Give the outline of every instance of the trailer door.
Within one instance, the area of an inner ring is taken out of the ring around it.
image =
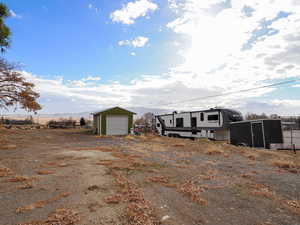
[[[252,132],[252,137],[253,147],[265,147],[264,141],[263,126],[262,122],[255,122],[257,123],[253,123],[251,124]]]

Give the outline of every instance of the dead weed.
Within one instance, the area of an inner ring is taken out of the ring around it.
[[[119,201],[117,202],[123,201],[127,203],[127,206],[123,215],[122,216],[127,223],[131,225],[157,225],[161,223],[157,219],[154,214],[153,209],[148,201],[146,201],[143,193],[141,189],[137,185],[126,178],[119,173],[113,173],[116,183],[119,185],[121,194],[110,198],[107,200]]]
[[[54,171],[46,170],[41,170],[37,171],[37,174],[42,175],[47,175],[54,174]]]
[[[80,220],[79,213],[78,213],[71,209],[61,208],[60,209],[56,209],[56,211],[52,213],[51,213],[45,221],[36,221],[19,224],[20,225],[73,225],[77,223]]]
[[[203,191],[203,189],[195,184],[193,181],[190,180],[183,183],[183,184],[179,186],[178,190],[181,194],[182,193],[187,196],[193,201],[199,204],[203,205],[207,205],[208,203],[208,201],[202,198],[201,197],[199,193]]]
[[[26,182],[38,179],[35,177],[20,176],[14,176],[16,177],[10,178],[6,181],[11,182],[23,182],[27,181]]]
[[[282,159],[273,159],[275,160],[271,160],[272,165],[273,165],[280,168],[287,169],[291,169],[296,168],[296,164],[293,162],[288,160]]]
[[[273,191],[268,187],[262,184],[251,184],[250,186],[252,190],[251,192],[250,190],[250,194],[254,196],[263,197],[271,199],[275,199],[276,197],[276,193]]]
[[[12,173],[11,169],[10,169],[6,167],[0,167],[0,177],[5,177],[11,175]]]
[[[33,203],[32,204],[17,208],[16,211],[16,213],[22,213],[33,210],[34,209],[38,208],[42,208],[46,206],[46,205],[57,201],[63,198],[69,197],[68,196],[72,193],[66,192],[64,192],[52,198],[46,200],[40,201]]]

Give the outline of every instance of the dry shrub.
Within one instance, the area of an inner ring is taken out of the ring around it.
[[[16,209],[16,213],[23,213],[27,211],[30,211],[37,208],[42,208],[46,206],[46,205],[57,201],[63,198],[69,197],[68,196],[72,193],[66,192],[64,192],[52,198],[45,200],[36,202],[26,206],[20,207]]]
[[[274,159],[276,160],[272,160],[271,162],[274,166],[285,169],[291,169],[296,167],[295,163],[291,161],[282,159]]]
[[[169,178],[164,176],[155,176],[153,177],[149,177],[148,180],[155,183],[160,183],[165,184],[169,183]]]
[[[248,173],[244,174],[242,174],[241,177],[249,179],[250,178],[252,178],[252,175]]]
[[[104,199],[104,201],[108,204],[117,204],[121,202],[122,200],[122,196],[120,194],[116,194],[116,195],[109,196]]]
[[[286,203],[285,204],[291,209],[295,211],[300,214],[300,200],[288,200],[284,202]]]
[[[88,147],[73,149],[76,151],[96,151],[107,152],[111,152],[118,151],[118,149],[114,147],[104,146],[97,146],[99,147],[94,147],[86,148]]]
[[[47,163],[42,164],[39,166],[43,168],[56,167],[65,167],[69,166],[69,164],[62,162],[61,163],[57,162],[49,162]]]
[[[17,187],[19,189],[29,189],[33,188],[33,186],[32,182],[24,182],[24,184]]]
[[[129,203],[128,204],[123,215],[124,219],[126,220],[128,224],[133,225],[156,225],[160,224],[155,216],[152,208],[149,202],[145,200],[144,194],[140,188],[134,183],[130,181],[125,177],[118,173],[113,173],[116,183],[120,186],[122,195],[122,201]]]
[[[125,139],[134,140],[136,137],[137,136],[131,135],[127,135],[125,138]]]
[[[185,147],[185,144],[175,144],[173,145],[171,146],[173,147]]]
[[[96,208],[99,208],[103,207],[103,205],[97,202],[93,202],[88,204],[88,208],[90,212],[94,212],[98,209]]]
[[[11,182],[21,182],[34,180],[37,178],[35,177],[20,176],[16,176],[12,178],[10,178],[6,181]]]
[[[207,205],[208,203],[208,201],[202,198],[201,198],[199,193],[203,191],[201,188],[202,187],[197,186],[193,181],[187,181],[181,185],[180,186],[178,190],[181,194],[182,193],[187,196],[193,201],[199,204],[203,205]]]
[[[254,184],[250,185],[253,190],[249,192],[251,193],[249,194],[256,196],[260,196],[265,197],[271,199],[275,199],[276,195],[276,193],[268,188],[267,186],[260,184]]]
[[[0,150],[13,150],[17,148],[17,145],[13,144],[9,144],[5,143],[6,144],[1,144],[0,146]]]
[[[249,154],[244,155],[251,160],[256,160],[258,156],[258,154],[252,153],[247,153]]]
[[[6,167],[1,167],[0,170],[0,177],[5,177],[11,175],[12,173],[11,169],[10,169]]]
[[[124,154],[118,153],[117,153],[113,155],[117,157],[120,159],[112,160],[101,160],[95,164],[100,165],[102,165],[107,167],[111,169],[122,170],[128,170],[126,171],[133,170],[141,169],[143,168],[152,166],[154,164],[148,163],[147,163],[139,159],[138,159],[134,156],[128,156]]]
[[[47,175],[54,174],[54,172],[53,171],[45,170],[40,170],[36,172],[38,173],[36,174],[43,175]]]
[[[216,145],[208,145],[206,151],[205,149],[205,154],[210,155],[214,155],[223,154],[224,152],[221,148],[220,146]]]
[[[61,209],[56,209],[56,211],[50,214],[46,220],[44,221],[36,221],[25,223],[19,224],[22,225],[75,225],[80,220],[79,213],[76,212],[71,209],[59,208]]]

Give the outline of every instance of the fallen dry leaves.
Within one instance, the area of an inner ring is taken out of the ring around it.
[[[5,177],[11,175],[12,173],[11,169],[10,169],[6,167],[0,167],[0,177]]]
[[[52,213],[51,213],[45,221],[36,221],[24,223],[18,224],[21,225],[73,225],[77,223],[80,220],[79,213],[78,213],[71,209],[59,208],[61,209],[56,209],[56,211]]]
[[[54,171],[46,170],[41,170],[37,171],[37,174],[42,175],[47,175],[54,174]]]
[[[129,180],[124,176],[120,173],[112,172],[115,179],[116,184],[120,187],[120,194],[118,194],[106,197],[104,200],[107,204],[116,204],[122,202],[127,203],[127,207],[126,207],[122,217],[128,224],[133,225],[158,225],[159,222],[154,215],[153,210],[148,201],[146,201],[144,195],[142,191],[136,184]]]
[[[190,180],[183,183],[183,184],[179,186],[178,190],[181,194],[182,193],[187,196],[193,201],[202,205],[207,205],[208,203],[208,201],[202,198],[201,199],[200,192],[202,192],[203,191],[201,187],[197,186],[193,181]]]
[[[69,197],[68,196],[72,193],[66,192],[64,192],[52,198],[45,200],[40,201],[33,203],[32,204],[17,208],[16,211],[16,213],[23,213],[27,211],[30,211],[37,208],[42,208],[46,206],[46,205],[57,201],[63,198]]]
[[[34,177],[20,176],[17,175],[17,176],[7,179],[8,182],[22,182],[35,180],[38,178]]]

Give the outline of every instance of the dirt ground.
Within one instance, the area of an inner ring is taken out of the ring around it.
[[[102,225],[150,225],[154,224],[195,225],[209,224],[214,225],[300,225],[300,151],[297,155],[286,151],[281,152],[237,147],[221,142],[213,142],[205,140],[193,140],[151,136],[103,137],[95,136],[84,130],[8,130],[0,129],[0,225],[7,225],[70,225],[74,224],[87,225],[97,224]]]

